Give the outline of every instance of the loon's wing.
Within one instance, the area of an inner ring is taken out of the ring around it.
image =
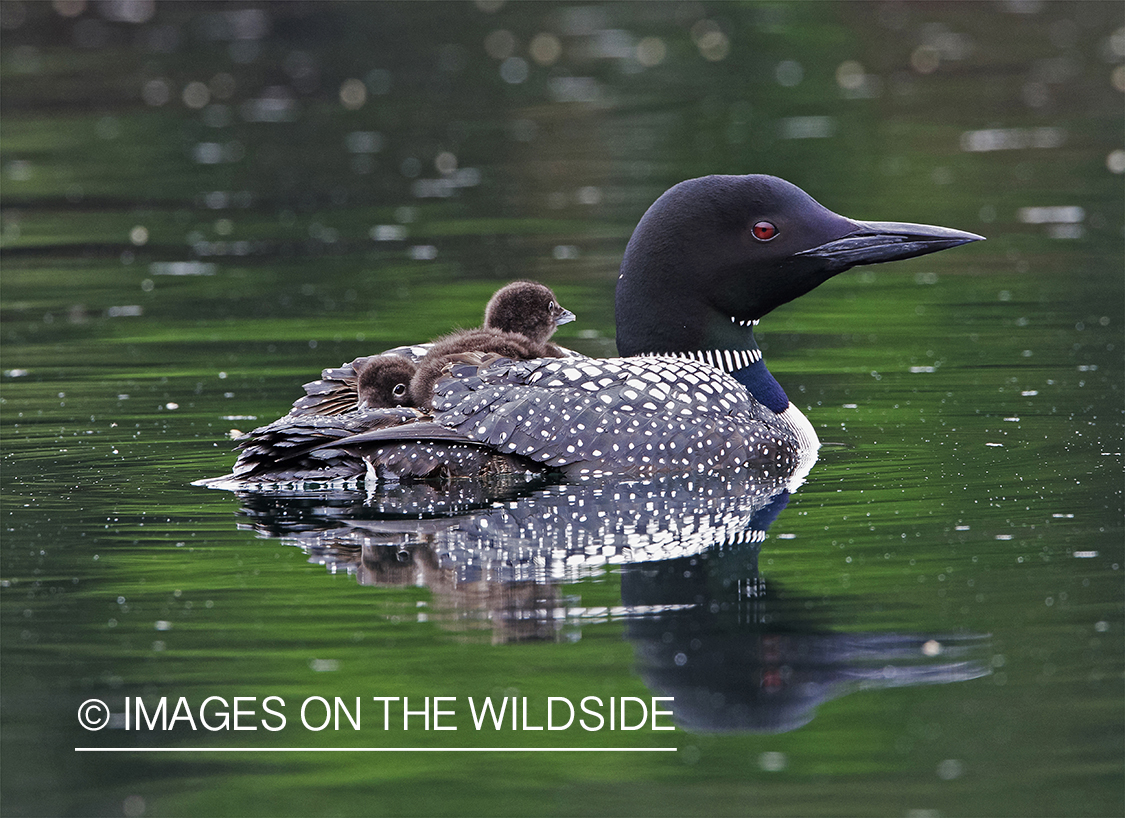
[[[791,430],[778,423],[776,415],[755,401],[737,381],[714,367],[693,360],[659,357],[607,359],[495,361],[480,367],[453,366],[451,376],[439,382],[433,402],[436,424],[461,432],[467,439],[574,474],[607,472],[629,474],[708,470],[751,464],[766,476],[785,473],[794,467],[797,442]]]
[[[777,423],[776,415],[753,400],[741,385],[714,367],[691,360],[664,358],[513,360],[493,357],[481,365],[456,362],[434,388],[433,420],[368,431],[333,445],[364,455],[377,469],[394,456],[396,476],[426,476],[403,459],[425,452],[416,459],[430,467],[441,452],[467,453],[467,457],[497,456],[575,474],[613,473],[626,475],[696,471],[750,465],[766,477],[781,475],[793,470],[798,444],[791,430]]]
[[[358,402],[357,375],[367,358],[362,357],[336,368],[324,369],[319,379],[303,384],[306,395],[296,400],[290,411],[290,415],[299,416],[336,415],[354,411]]]
[[[290,480],[328,480],[358,476],[364,472],[365,466],[361,458],[348,451],[336,448],[332,444],[375,429],[385,429],[415,422],[422,416],[412,408],[395,407],[360,411],[333,415],[287,415],[253,431],[237,445],[240,453],[231,474],[217,480],[252,480],[258,476],[271,482]]]

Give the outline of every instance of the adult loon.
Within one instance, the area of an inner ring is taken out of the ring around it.
[[[256,430],[243,448],[233,474],[208,483],[306,481],[367,474],[369,478],[422,478],[480,474],[496,470],[558,471],[568,475],[612,474],[631,475],[747,468],[768,479],[791,478],[810,467],[819,443],[813,428],[766,369],[752,331],[759,318],[853,266],[910,258],[982,239],[973,233],[926,225],[851,220],[830,211],[799,188],[774,176],[714,176],[685,181],[669,189],[647,210],[627,244],[616,289],[617,346],[622,358],[594,359],[578,356],[517,361],[492,355],[451,363],[434,388],[431,412],[395,408],[338,422],[316,415],[294,432]],[[417,356],[409,347],[390,352]]]

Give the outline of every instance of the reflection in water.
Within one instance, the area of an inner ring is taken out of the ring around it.
[[[631,619],[625,634],[636,648],[640,673],[647,686],[657,694],[674,696],[677,723],[688,730],[785,732],[810,722],[818,705],[857,689],[945,683],[976,678],[987,674],[988,638],[980,635],[948,636],[865,632],[835,633],[819,622],[836,618],[820,599],[815,613],[812,599],[767,588],[757,569],[759,546],[711,549],[698,556],[628,566],[621,581],[625,605],[645,604],[662,609],[660,616]]]
[[[300,545],[313,560],[354,575],[361,584],[393,587],[424,586],[434,595],[433,617],[457,627],[489,629],[494,642],[578,637],[582,625],[614,619],[626,620],[626,637],[635,647],[640,675],[654,692],[675,697],[676,718],[682,728],[700,731],[788,731],[808,723],[819,704],[857,689],[954,682],[987,674],[988,638],[980,635],[946,635],[832,631],[830,625],[841,618],[829,599],[814,599],[768,586],[758,571],[758,555],[767,529],[789,500],[783,485],[765,485],[735,473],[700,477],[670,476],[645,481],[556,484],[507,478],[495,484],[460,480],[441,487],[419,484],[379,488],[369,493],[348,489],[239,494],[247,528]],[[564,584],[599,575],[611,564],[621,573],[621,605],[590,608],[565,595]]]

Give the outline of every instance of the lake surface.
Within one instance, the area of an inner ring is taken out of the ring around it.
[[[1125,622],[1122,441],[1125,298],[1125,12],[1120,3],[436,4],[59,3],[0,4],[2,537],[0,578],[2,809],[5,815],[1120,815],[1125,809]],[[825,442],[807,482],[788,497],[728,474],[640,481],[228,493],[189,485],[231,468],[231,435],[279,417],[323,367],[476,323],[490,293],[513,277],[543,280],[578,317],[555,337],[585,355],[614,355],[612,293],[624,245],[644,209],[669,185],[706,173],[778,174],[851,218],[924,222],[981,232],[989,241],[890,266],[854,269],[764,318],[756,334],[773,372]]]

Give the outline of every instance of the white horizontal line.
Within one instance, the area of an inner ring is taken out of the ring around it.
[[[75,752],[136,752],[141,753],[164,752],[677,752],[679,748],[671,747],[491,747],[260,747],[75,747]]]

